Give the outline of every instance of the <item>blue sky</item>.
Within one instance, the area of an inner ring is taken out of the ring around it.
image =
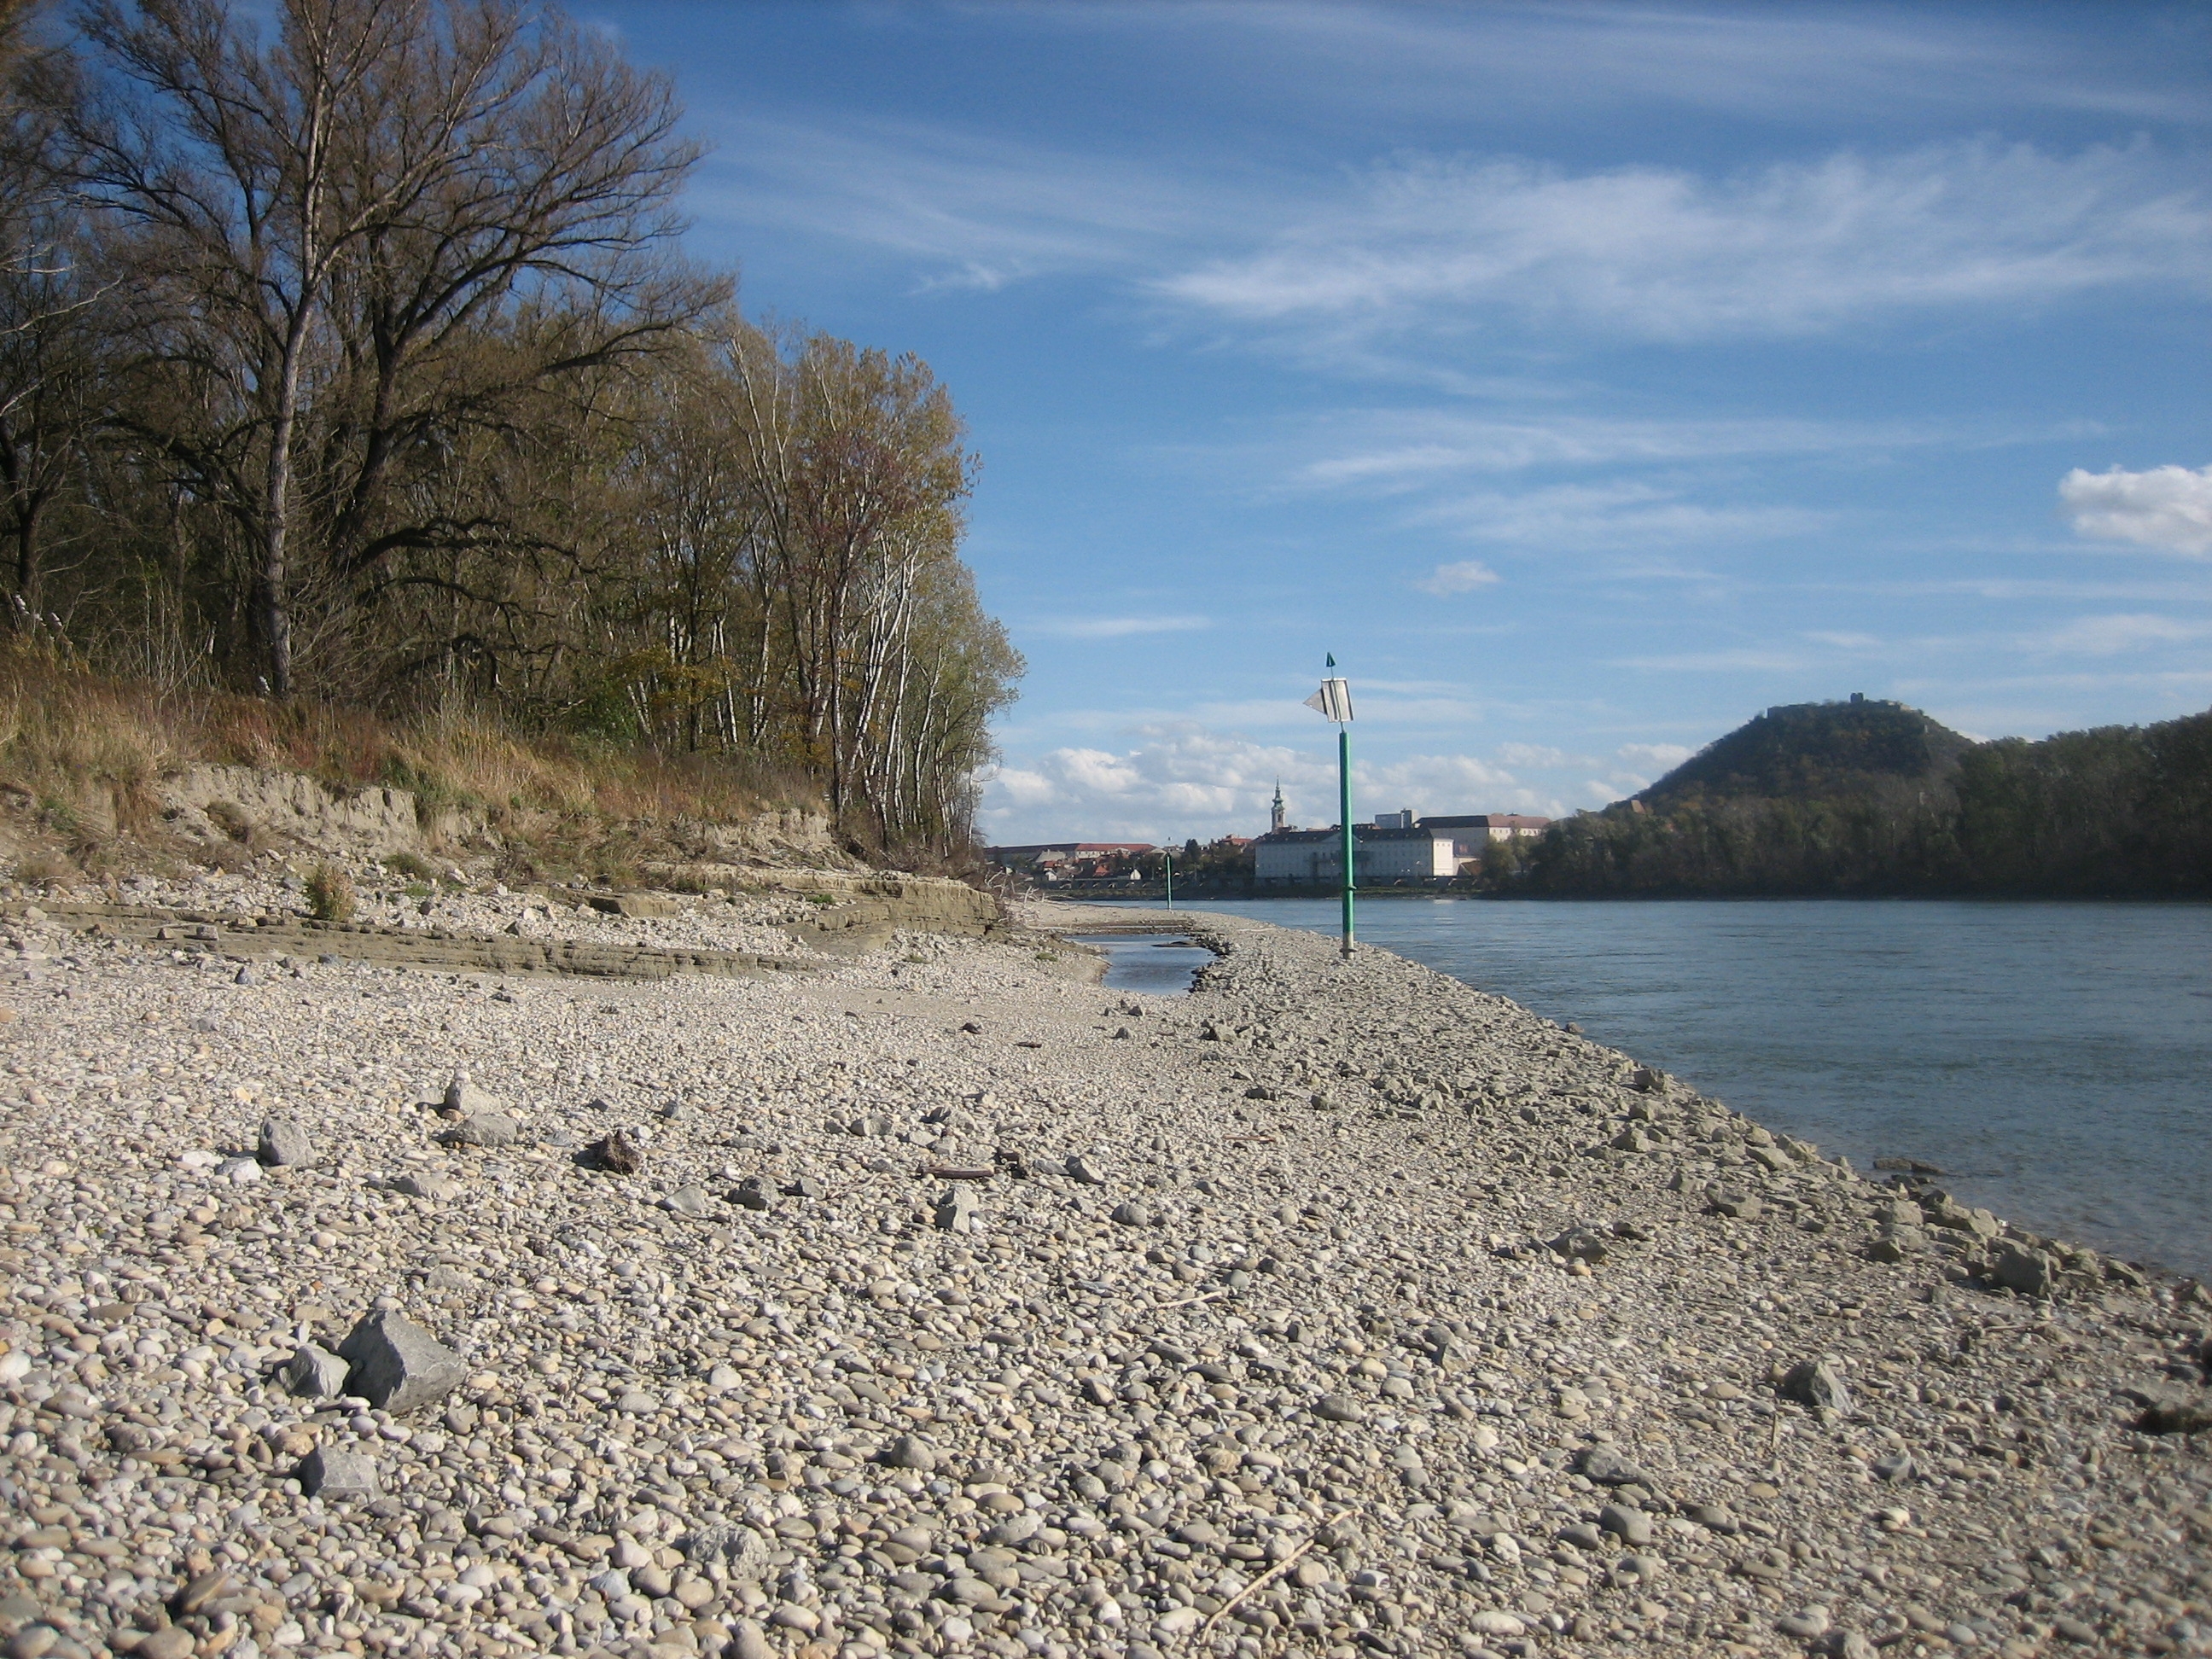
[[[2211,15],[2199,6],[1643,6],[786,3],[586,5],[580,14],[676,78],[708,155],[690,195],[696,255],[740,265],[746,307],[925,357],[953,392],[982,461],[967,555],[1030,665],[984,801],[989,841],[1255,834],[1279,773],[1297,822],[1333,817],[1333,730],[1301,705],[1334,651],[1358,698],[1361,810],[1563,811],[1618,799],[1768,704],[1864,693],[1904,699],[1978,737],[2162,719],[2212,705]]]

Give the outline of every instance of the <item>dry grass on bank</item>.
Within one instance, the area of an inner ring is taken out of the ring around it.
[[[106,676],[42,644],[0,641],[0,791],[19,826],[35,827],[87,870],[112,864],[107,844],[159,835],[159,781],[199,763],[295,769],[344,788],[384,784],[411,791],[422,814],[476,811],[520,845],[515,854],[527,866],[531,846],[542,846],[556,863],[606,864],[616,840],[635,844],[639,831],[684,823],[733,823],[793,807],[820,811],[820,793],[802,774],[729,757],[671,756],[583,738],[520,735],[474,711],[396,720],[370,710],[309,702],[285,704],[213,691],[163,692],[153,684]]]

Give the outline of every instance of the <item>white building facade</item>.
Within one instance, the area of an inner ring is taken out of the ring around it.
[[[1539,834],[1550,820],[1502,814],[1419,819],[1409,811],[1382,815],[1372,824],[1354,824],[1356,878],[1358,885],[1430,884],[1449,882],[1492,841]],[[1342,880],[1340,830],[1333,827],[1323,830],[1273,830],[1253,843],[1256,886],[1337,886]]]
[[[1457,871],[1452,832],[1355,824],[1355,874],[1360,885],[1449,880]],[[1341,880],[1341,832],[1332,830],[1295,830],[1265,836],[1254,843],[1255,879],[1261,884],[1339,884]]]

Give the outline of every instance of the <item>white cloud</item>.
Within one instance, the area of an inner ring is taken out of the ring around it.
[[[2144,614],[2123,614],[2081,618],[2031,643],[2044,650],[2068,654],[2111,655],[2153,647],[2190,642],[2212,636],[2212,624],[2185,622],[2167,616]]]
[[[2090,539],[2131,542],[2166,551],[2199,556],[2212,554],[2212,465],[2195,471],[2178,465],[2166,465],[2137,473],[2115,467],[2100,474],[2076,468],[2065,474],[2058,487],[2061,512],[2077,533]]]
[[[1815,642],[1830,646],[1839,650],[1859,652],[1878,649],[1882,642],[1875,636],[1859,632],[1827,630],[1815,630],[1806,633],[1805,637]]]
[[[1401,122],[1411,111],[1459,120],[1471,107],[1555,120],[1564,109],[1597,123],[1640,105],[1684,106],[1802,123],[1817,111],[1869,122],[1881,111],[1911,118],[1931,108],[1956,121],[1964,111],[2041,106],[2202,124],[2205,112],[2184,52],[2148,74],[2140,62],[2116,65],[2097,48],[2127,39],[2124,28],[2054,29],[2018,9],[1978,16],[1958,9],[1923,8],[1894,15],[1793,7],[1760,9],[1634,5],[1450,7],[1214,0],[1173,6],[1067,6],[1030,10],[1060,27],[1116,30],[1185,60],[1205,50],[1208,33],[1224,43],[1242,81],[1304,106],[1344,111],[1352,120]]]
[[[987,775],[981,818],[988,838],[1002,842],[1066,837],[1158,840],[1263,831],[1277,777],[1313,811],[1334,797],[1334,769],[1319,752],[1223,736],[1190,721],[1139,728],[1137,746],[1118,753],[1094,748],[1060,747]]]
[[[703,218],[809,234],[872,247],[921,266],[921,287],[994,291],[1024,279],[1059,271],[1128,270],[1159,257],[1170,243],[1245,222],[1238,204],[1211,195],[1188,177],[1093,153],[1054,152],[1035,143],[939,124],[842,119],[834,125],[747,114],[714,123],[724,143],[703,165],[687,199]]]
[[[1619,659],[1620,666],[1662,672],[1700,673],[1747,672],[1775,674],[1800,672],[1818,665],[1808,653],[1758,647],[1743,647]]]
[[[1212,626],[1210,617],[1193,615],[1049,619],[1027,624],[1027,631],[1074,639],[1109,639],[1157,634],[1205,630]]]
[[[1428,576],[1413,584],[1419,589],[1438,597],[1448,597],[1467,593],[1485,586],[1496,585],[1502,580],[1497,573],[1479,560],[1467,560],[1439,564]]]
[[[1672,744],[1626,744],[1620,746],[1616,752],[1620,758],[1632,764],[1639,764],[1664,773],[1690,758],[1695,750],[1687,746]]]
[[[1818,455],[1956,441],[1932,428],[1799,420],[1626,419],[1559,412],[1510,420],[1441,410],[1370,410],[1331,416],[1301,441],[1334,452],[1295,466],[1292,483],[1327,488],[1361,488],[1385,493],[1426,487],[1456,474],[1504,474],[1536,468],[1668,464],[1783,455]]]
[[[1002,844],[1065,838],[1163,841],[1264,831],[1272,795],[1279,777],[1294,823],[1328,823],[1336,817],[1337,780],[1328,746],[1266,744],[1182,720],[1139,728],[1127,750],[1067,746],[1012,761],[987,775],[981,819],[986,839]],[[1355,763],[1356,812],[1362,818],[1408,806],[1420,812],[1529,811],[1553,817],[1565,810],[1559,788],[1532,785],[1501,766],[1475,756],[1447,753],[1416,755],[1376,764]]]
[[[1499,745],[1497,751],[1500,759],[1509,766],[1528,768],[1554,768],[1570,764],[1570,758],[1565,751],[1553,747],[1519,742],[1510,742]]]
[[[1848,152],[1718,179],[1647,166],[1579,174],[1522,161],[1413,155],[1371,168],[1346,200],[1305,217],[1255,253],[1212,259],[1152,284],[1163,299],[1257,325],[1293,325],[1352,337],[1468,320],[1480,307],[1504,311],[1520,320],[1658,340],[1802,335],[1905,309],[2020,304],[2149,282],[2203,288],[2212,248],[2202,187],[2178,182],[2147,144],[2055,156],[2030,147],[1976,141],[1878,157]]]
[[[1482,706],[1464,696],[1441,691],[1428,695],[1393,693],[1384,684],[1353,676],[1353,690],[1358,725],[1362,727],[1462,727],[1480,722],[1485,716]],[[1285,698],[1198,703],[1186,711],[1208,723],[1262,729],[1282,727],[1326,736],[1329,729],[1302,699],[1311,693],[1310,687]]]
[[[1438,526],[1474,539],[1555,549],[1587,549],[1786,536],[1817,529],[1827,520],[1822,514],[1796,507],[1719,507],[1685,500],[1678,489],[1633,479],[1603,483],[1558,485],[1518,493],[1474,491],[1437,500],[1409,514],[1412,522]]]
[[[1464,813],[1504,809],[1539,799],[1510,772],[1470,755],[1419,755],[1376,766],[1355,763],[1356,781],[1372,810],[1355,809],[1360,817],[1371,817],[1375,811],[1412,808],[1418,813]]]

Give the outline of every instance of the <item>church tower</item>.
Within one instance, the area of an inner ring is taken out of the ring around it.
[[[1285,805],[1278,777],[1272,805],[1271,819],[1271,833],[1281,833],[1287,828]]]

